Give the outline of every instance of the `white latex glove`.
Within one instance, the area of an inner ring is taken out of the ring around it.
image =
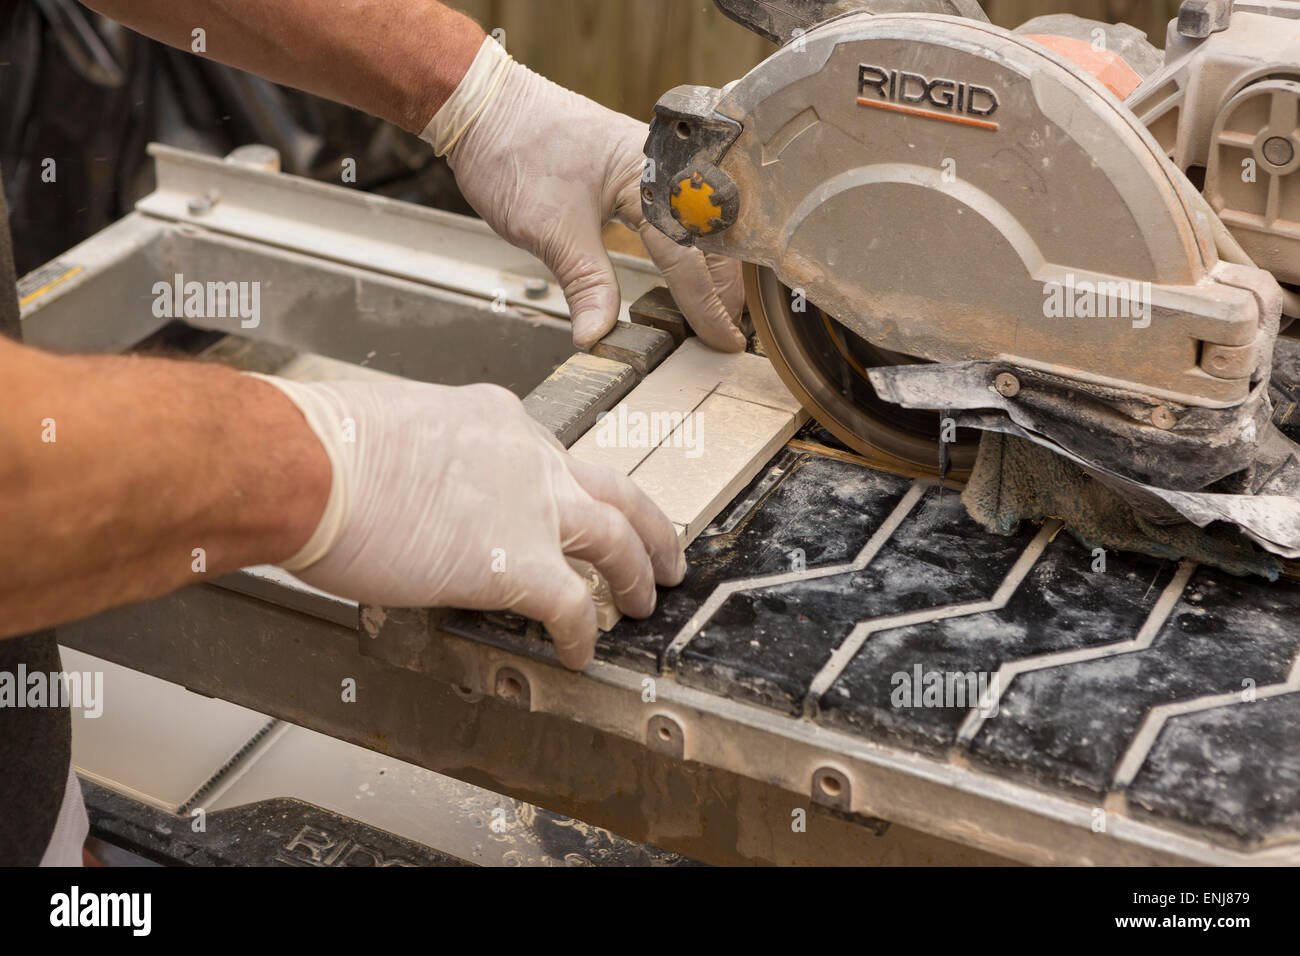
[[[616,322],[621,294],[602,237],[602,226],[615,219],[637,231],[689,323],[704,342],[723,351],[742,351],[746,343],[737,326],[745,297],[739,262],[678,245],[645,221],[641,211],[640,188],[648,126],[550,82],[512,60],[489,38],[457,91],[421,135],[447,156],[464,197],[499,235],[543,260],[561,283],[571,312],[575,345],[586,350],[600,340]]]
[[[620,611],[632,617],[648,617],[656,603],[655,582],[672,587],[685,576],[685,559],[672,524],[632,481],[609,469],[571,458],[544,428],[529,418],[516,396],[494,385],[450,387],[410,383],[337,382],[305,384],[262,376],[294,400],[323,444],[334,469],[328,506],[311,540],[284,567],[312,586],[367,603],[399,607],[448,606],[479,610],[508,610],[542,621],[552,637],[558,658],[578,670],[591,661],[597,636],[596,610],[587,583],[567,564],[566,555],[590,561],[605,576]]]

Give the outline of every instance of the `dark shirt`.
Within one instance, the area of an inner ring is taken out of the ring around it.
[[[0,865],[37,865],[44,854],[56,822],[65,787],[71,756],[71,718],[67,707],[0,708]],[[24,664],[27,674],[61,672],[60,654],[52,631],[33,635],[0,640],[0,672],[7,672],[17,680],[19,666]],[[7,208],[4,200],[3,183],[0,179],[0,335],[21,340],[21,332]],[[39,437],[39,423],[32,423],[33,441]],[[0,381],[0,402],[5,401],[4,383]]]

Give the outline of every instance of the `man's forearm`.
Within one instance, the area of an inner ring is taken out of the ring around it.
[[[151,598],[200,579],[253,564],[286,560],[306,543],[324,508],[331,480],[329,459],[300,412],[277,388],[219,367],[132,357],[58,357],[0,340],[0,378],[6,382],[0,425],[0,637],[23,633],[127,602]]]
[[[364,110],[414,132],[420,132],[465,75],[485,36],[475,21],[433,0],[82,0],[88,6],[141,33],[181,49],[194,49],[194,30],[203,30],[204,56],[260,76]]]

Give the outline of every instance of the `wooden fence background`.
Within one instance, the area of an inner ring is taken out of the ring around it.
[[[517,59],[559,83],[590,96],[615,109],[649,120],[655,102],[665,90],[687,82],[718,87],[740,76],[770,53],[774,47],[718,13],[710,0],[449,0],[450,4],[474,16],[487,30],[504,29],[506,46]],[[1158,47],[1163,47],[1167,23],[1176,12],[1179,0],[982,0],[993,22],[1012,28],[1043,13],[1063,12],[1111,22],[1126,22],[1146,31]]]

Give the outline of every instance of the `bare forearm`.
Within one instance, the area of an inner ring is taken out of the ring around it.
[[[111,606],[154,597],[195,581],[252,564],[285,560],[306,542],[323,510],[330,483],[330,464],[319,442],[295,406],[274,387],[214,366],[128,357],[58,357],[0,341],[0,375],[7,383],[0,409],[0,611],[0,636],[10,636],[81,617]]]
[[[147,36],[188,51],[194,48],[194,30],[203,30],[204,56],[278,82],[362,109],[414,132],[420,131],[463,78],[485,36],[475,21],[433,0],[82,0],[88,6]]]

